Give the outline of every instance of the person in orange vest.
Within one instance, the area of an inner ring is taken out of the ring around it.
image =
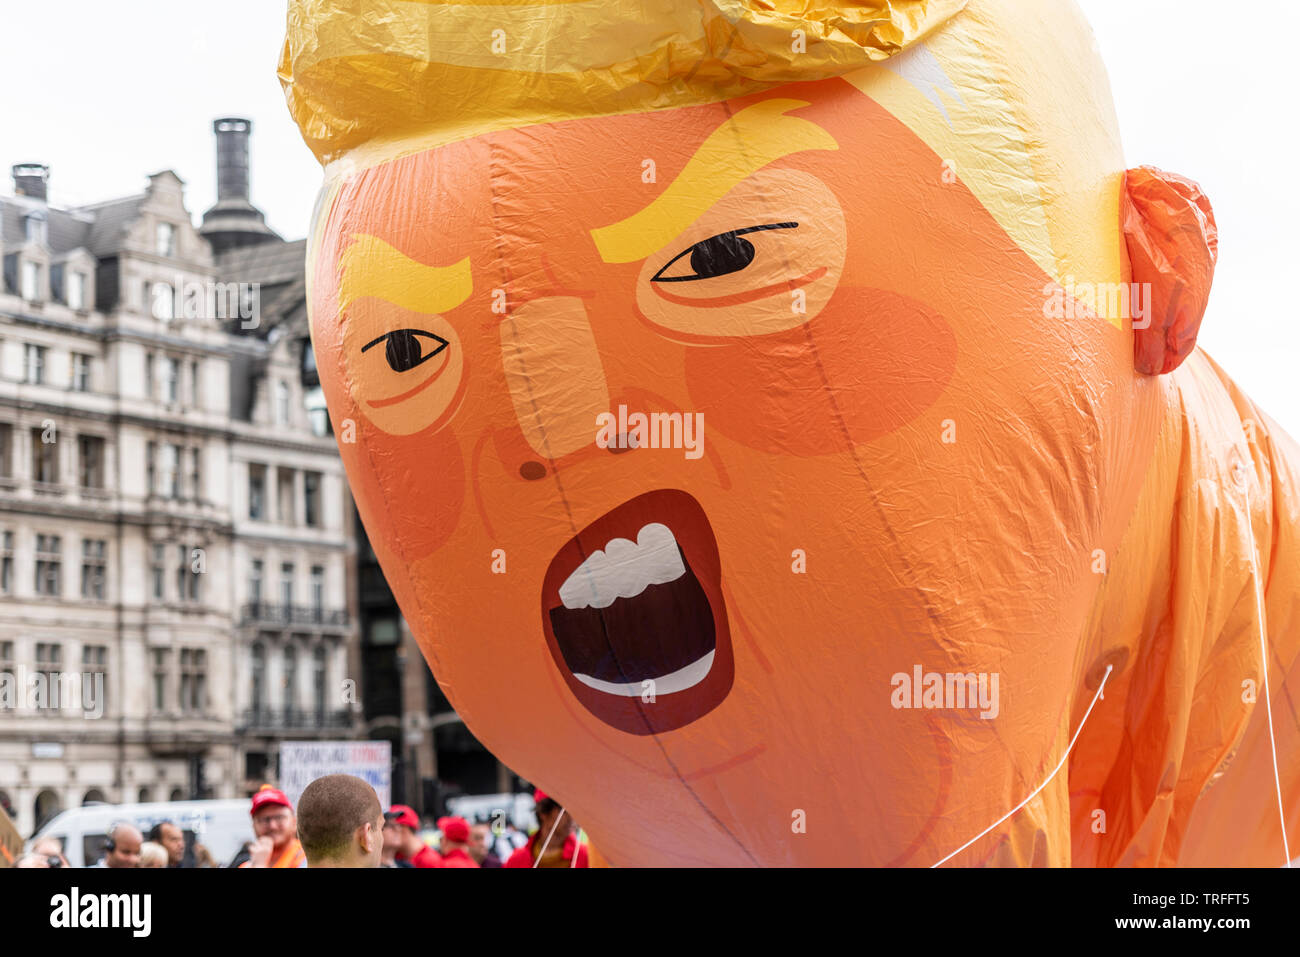
[[[442,833],[442,841],[440,850],[442,859],[441,866],[449,868],[478,868],[480,864],[469,855],[468,848],[470,832],[468,822],[462,817],[450,816],[439,819],[438,825]]]
[[[506,867],[530,867],[549,868],[589,866],[587,848],[578,841],[577,835],[573,831],[573,822],[566,810],[539,789],[534,792],[539,827],[529,838],[527,844],[517,849],[506,863]]]
[[[297,837],[296,820],[292,805],[283,791],[264,784],[252,797],[251,814],[256,839],[252,844],[250,858],[239,867],[306,868],[307,864],[305,853]]]

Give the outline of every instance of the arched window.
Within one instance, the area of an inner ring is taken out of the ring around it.
[[[177,787],[172,789],[169,800],[173,802],[185,800],[185,793],[182,788]]]
[[[57,793],[47,788],[38,793],[34,801],[33,809],[34,809],[35,830],[39,830],[44,824],[61,810],[61,805]]]
[[[108,803],[103,791],[97,788],[92,788],[86,792],[83,798],[83,806],[95,803]]]
[[[152,793],[149,787],[141,787],[139,790],[137,799],[139,803],[152,803]]]

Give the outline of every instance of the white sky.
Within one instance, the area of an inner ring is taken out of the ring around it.
[[[211,5],[175,0],[30,0],[5,10],[6,51],[0,62],[0,192],[11,193],[8,168],[19,161],[51,165],[51,201],[61,206],[87,203],[140,192],[148,173],[171,167],[186,181],[189,207],[196,220],[216,199],[212,118],[226,114],[252,117],[252,201],[266,212],[269,224],[288,239],[303,237],[320,179],[320,170],[290,121],[275,74],[285,17],[282,0],[225,0]],[[1221,0],[1078,0],[1093,24],[1110,76],[1129,165],[1153,164],[1200,181],[1214,205],[1220,232],[1220,260],[1201,342],[1267,412],[1300,438],[1300,307],[1284,290],[1300,260],[1300,202],[1294,38],[1300,34],[1300,4],[1271,0],[1242,18],[1229,17]],[[1258,35],[1233,36],[1242,20],[1259,25]]]

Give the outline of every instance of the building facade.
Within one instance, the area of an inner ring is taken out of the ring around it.
[[[184,184],[171,170],[152,175],[143,194],[71,210],[47,202],[47,170],[36,165],[14,167],[14,196],[0,199],[0,798],[25,834],[55,811],[95,800],[114,802],[239,796],[267,778],[280,739],[350,737],[358,732],[355,546],[350,495],[312,378],[302,282],[303,244],[280,240],[248,202],[247,120],[218,120],[219,200],[196,229],[185,204]]]

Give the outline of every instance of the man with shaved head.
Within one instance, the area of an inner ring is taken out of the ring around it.
[[[345,774],[333,774],[318,778],[305,789],[298,803],[298,834],[310,868],[378,868],[382,856],[384,818],[377,794],[369,784],[357,777]]]
[[[91,867],[116,868],[133,868],[138,866],[143,840],[143,834],[129,823],[119,822],[113,825],[106,836],[104,857]]]

